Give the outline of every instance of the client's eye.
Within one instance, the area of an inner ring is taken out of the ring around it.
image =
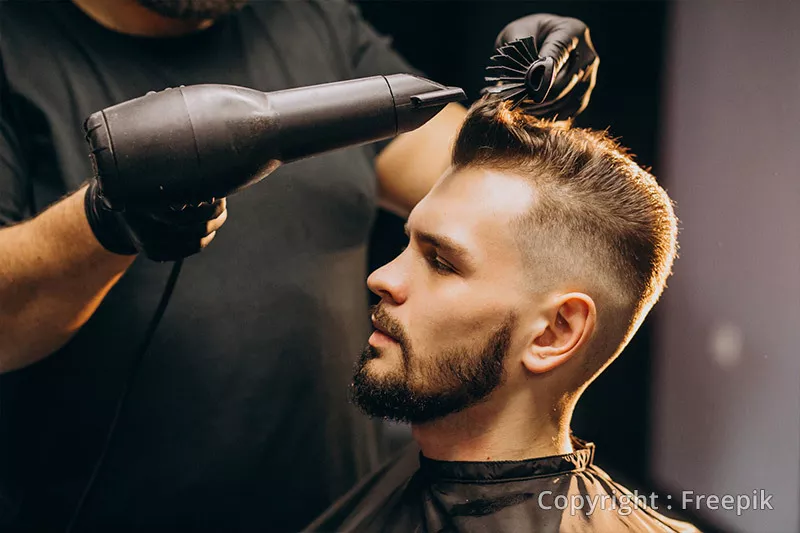
[[[440,260],[438,255],[434,253],[427,256],[427,259],[432,268],[438,272],[444,274],[451,273],[455,273],[454,269],[444,262]]]
[[[441,274],[445,274],[456,273],[455,269],[445,262],[441,260],[436,252],[432,251],[424,254],[425,259],[432,269]],[[400,252],[401,254],[405,252],[409,245],[409,243],[407,243],[401,247]]]

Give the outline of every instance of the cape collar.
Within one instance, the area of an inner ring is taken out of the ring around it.
[[[431,481],[481,482],[504,481],[537,477],[544,477],[582,470],[593,464],[595,447],[593,443],[583,441],[573,436],[572,441],[574,450],[572,453],[514,461],[441,461],[428,458],[420,454],[419,458],[420,466],[420,472]]]

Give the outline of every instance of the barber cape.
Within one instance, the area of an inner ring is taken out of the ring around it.
[[[618,533],[624,531],[647,532],[699,532],[693,525],[663,516],[657,510],[668,505],[648,495],[633,493],[612,480],[608,474],[593,464],[595,445],[573,438],[574,453],[519,461],[463,462],[437,461],[425,457],[413,445],[354,488],[307,528],[307,531],[326,532],[449,532],[599,532]]]

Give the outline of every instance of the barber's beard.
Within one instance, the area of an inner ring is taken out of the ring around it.
[[[239,9],[249,2],[247,0],[135,0],[141,5],[163,16],[170,18],[189,20],[194,20],[215,19],[232,11]]]
[[[386,418],[408,423],[420,423],[432,421],[463,410],[484,401],[505,379],[504,362],[509,349],[511,335],[515,326],[515,319],[511,315],[483,343],[475,348],[454,349],[420,358],[412,351],[405,335],[397,336],[403,355],[403,368],[381,376],[375,376],[369,370],[368,362],[379,356],[375,348],[368,344],[356,366],[350,390],[351,401],[369,416]],[[390,334],[395,335],[397,328],[388,327]]]

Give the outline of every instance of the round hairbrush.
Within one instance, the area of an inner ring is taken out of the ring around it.
[[[555,77],[554,59],[550,57],[540,58],[534,37],[527,37],[522,39],[507,43],[497,49],[497,53],[490,58],[491,64],[487,67],[485,81],[492,84],[482,90],[482,94],[491,94],[503,100],[512,101],[512,109],[523,103],[540,104],[545,100],[553,84]]]

